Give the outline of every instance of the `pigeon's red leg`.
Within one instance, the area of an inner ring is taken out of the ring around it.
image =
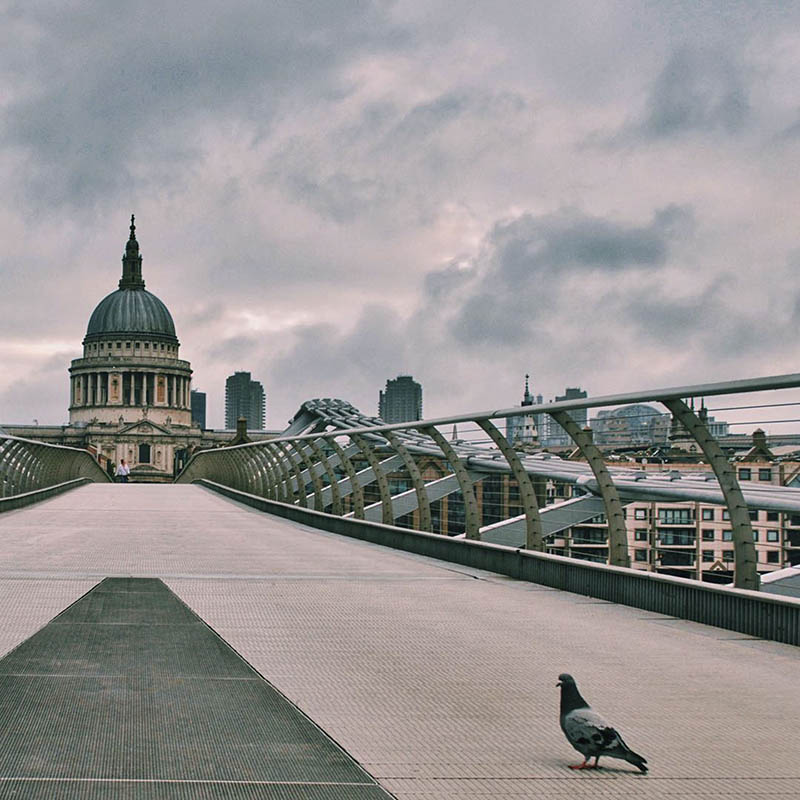
[[[569,765],[569,768],[574,770],[578,770],[590,768],[590,767],[588,763],[588,759],[585,759],[583,763],[579,765]]]

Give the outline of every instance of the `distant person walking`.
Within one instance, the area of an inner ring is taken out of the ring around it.
[[[116,470],[116,475],[118,479],[118,482],[124,483],[128,483],[128,477],[130,473],[130,469],[123,458],[121,461]]]

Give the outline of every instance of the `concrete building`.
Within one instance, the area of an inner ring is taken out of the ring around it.
[[[567,447],[572,446],[572,441],[564,430],[553,420],[548,418],[545,429],[540,432],[540,441],[542,445],[549,447]],[[578,387],[566,387],[564,396],[556,396],[553,402],[559,402],[576,399],[583,399],[587,397],[587,392],[582,390]],[[587,427],[587,408],[574,410],[569,412],[569,416],[582,428]]]
[[[260,382],[252,380],[250,372],[238,371],[226,379],[225,400],[225,423],[228,430],[236,430],[237,422],[240,417],[244,417],[247,421],[247,429],[252,430],[263,430],[265,426],[266,412],[266,400],[263,387]]]
[[[412,376],[400,375],[395,379],[386,381],[385,391],[379,391],[379,407],[378,416],[388,423],[397,423],[422,419],[422,388],[420,384],[414,381]]]
[[[191,413],[192,423],[204,430],[206,427],[206,393],[192,389],[190,393],[191,407]]]

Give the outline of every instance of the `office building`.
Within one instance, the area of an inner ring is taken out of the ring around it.
[[[226,379],[225,402],[225,424],[227,429],[232,430],[236,429],[238,419],[243,416],[247,421],[247,428],[251,430],[261,430],[265,428],[266,410],[266,399],[262,384],[257,381],[252,380],[250,372],[238,371]]]
[[[378,414],[386,423],[397,423],[422,419],[422,386],[413,380],[412,376],[402,375],[392,380],[387,380],[385,391],[379,391],[379,410]]]
[[[196,425],[202,429],[206,429],[206,393],[193,389],[190,391],[191,413],[192,424]]]

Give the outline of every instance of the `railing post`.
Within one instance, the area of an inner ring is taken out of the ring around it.
[[[324,510],[322,498],[322,483],[318,475],[313,468],[313,464],[306,451],[304,446],[305,442],[292,440],[290,444],[303,462],[311,480],[314,496],[315,510],[321,512]],[[301,491],[304,491],[304,485]]]
[[[403,460],[416,493],[419,512],[420,530],[427,532],[432,530],[430,503],[421,473],[413,457],[395,434],[387,430],[384,435],[391,446]]]
[[[566,432],[578,448],[593,472],[604,504],[608,528],[608,563],[615,566],[630,566],[628,550],[627,532],[622,504],[619,495],[599,450],[592,440],[591,433],[583,430],[569,415],[568,411],[553,411],[549,414]]]
[[[350,492],[353,496],[353,516],[357,519],[364,519],[364,489],[358,481],[358,476],[352,462],[348,457],[343,447],[331,436],[325,437],[328,443],[339,458],[339,462],[344,470],[350,483]],[[342,506],[342,513],[344,513],[344,506]]]
[[[283,454],[290,465],[295,476],[297,500],[297,504],[301,507],[306,508],[307,504],[305,489],[305,483],[303,482],[300,468],[298,464],[291,455],[290,450],[285,442],[277,442],[277,446]]]
[[[359,448],[362,454],[367,461],[372,470],[377,482],[382,506],[382,523],[388,525],[393,525],[394,521],[391,495],[388,484],[388,480],[380,465],[380,463],[374,451],[367,441],[365,437],[355,434],[351,436],[353,441]]]
[[[336,475],[321,447],[318,445],[317,440],[308,440],[308,443],[318,461],[322,464],[327,476],[331,490],[332,508],[332,513],[340,517],[343,513],[341,497],[338,484],[338,480]]]
[[[544,540],[537,495],[529,475],[525,470],[517,453],[502,434],[490,420],[476,420],[479,427],[488,434],[492,441],[498,448],[508,463],[519,486],[521,501],[526,518],[526,549],[536,550],[540,551],[544,550]]]
[[[465,466],[445,437],[434,426],[427,426],[416,429],[421,433],[432,438],[452,467],[461,491],[465,507],[465,535],[467,539],[480,540],[480,516],[472,482]]]
[[[357,474],[352,462],[346,454],[344,449],[331,436],[326,439],[339,458],[341,463],[350,482],[353,499],[353,512],[356,519],[364,519],[364,496],[363,489],[358,481]]]
[[[293,498],[291,492],[291,485],[289,473],[284,463],[284,460],[277,455],[275,445],[271,445],[269,442],[265,442],[264,446],[275,469],[281,476],[278,489],[280,500],[285,503],[290,503]]]
[[[278,482],[267,453],[266,449],[262,446],[258,446],[250,449],[249,456],[254,463],[258,466],[259,477],[263,495],[269,499],[277,500],[278,494]]]
[[[660,401],[684,427],[700,447],[717,478],[728,508],[731,523],[735,562],[734,585],[738,588],[758,590],[760,581],[757,570],[757,556],[754,545],[753,532],[748,509],[734,470],[718,443],[710,433],[707,427],[695,414],[682,399],[662,399]]]

